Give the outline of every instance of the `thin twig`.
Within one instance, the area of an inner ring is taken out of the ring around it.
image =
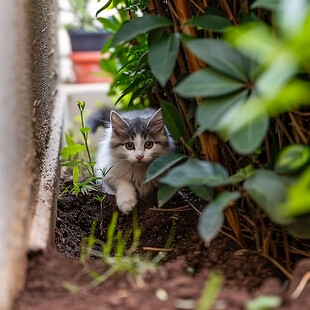
[[[276,267],[290,280],[292,279],[292,274],[287,270],[280,264],[274,259],[271,257],[261,252],[257,252],[258,254],[262,256],[268,260]]]
[[[297,132],[303,143],[306,144],[307,142],[307,141],[306,137],[305,137],[300,129],[300,127],[296,120],[294,116],[291,112],[288,113],[289,115],[293,125]]]
[[[171,209],[165,208],[152,208],[148,209],[149,211],[164,212],[180,212],[193,210],[187,206],[183,206],[185,207],[173,208],[169,208]]]
[[[291,298],[294,299],[298,298],[306,286],[306,285],[310,279],[310,271],[308,271],[302,278],[298,285],[291,295]]]
[[[161,252],[170,252],[174,250],[171,248],[162,248],[146,247],[142,247],[142,250],[146,251]]]
[[[279,119],[280,118],[276,118],[277,123],[286,136],[289,141],[290,144],[294,144],[294,141],[290,136],[288,132],[282,123]]]
[[[198,210],[187,198],[181,191],[178,191],[178,194],[188,203],[190,207],[194,209],[199,215],[201,215],[201,211]]]
[[[307,112],[295,111],[290,112],[299,116],[308,117],[310,116],[310,112]]]
[[[190,0],[190,1],[201,13],[205,13],[203,8],[200,7],[194,0]]]
[[[231,239],[235,242],[242,248],[243,248],[243,246],[241,242],[236,238],[233,236],[222,230],[220,230],[220,233]]]

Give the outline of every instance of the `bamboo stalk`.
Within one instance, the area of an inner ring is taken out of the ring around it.
[[[220,158],[218,148],[218,142],[216,137],[212,134],[203,133],[198,136],[199,141],[201,146],[202,153],[202,157],[206,160],[220,162]],[[190,10],[190,6],[188,0],[174,0],[177,16],[178,14],[178,20],[183,32],[188,35],[192,37],[196,37],[197,36],[196,32],[194,28],[184,24],[184,23],[192,18],[192,14]],[[183,44],[183,48],[188,62],[188,67],[190,72],[194,72],[198,70],[204,66],[196,56],[194,56]]]
[[[231,21],[234,26],[238,25],[237,24],[236,20],[230,9],[230,8],[226,0],[220,0],[220,3],[229,20]]]

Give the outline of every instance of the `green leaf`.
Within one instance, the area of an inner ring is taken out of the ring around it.
[[[281,298],[277,296],[267,295],[260,295],[254,299],[246,301],[245,305],[245,309],[248,310],[270,310],[280,306],[282,302]]]
[[[251,6],[252,9],[257,8],[262,8],[267,9],[272,11],[276,11],[278,9],[279,5],[282,0],[256,0]]]
[[[141,34],[144,34],[154,29],[155,29],[167,26],[172,25],[172,22],[168,19],[164,17],[160,16],[150,15],[146,14],[141,17],[134,20],[123,25],[119,31],[116,34],[113,41],[113,46],[115,46],[132,39]]]
[[[201,185],[194,185],[190,186],[190,188],[195,195],[207,201],[211,201],[213,197],[213,189],[209,187]]]
[[[80,132],[85,134],[91,131],[92,130],[88,127],[83,127],[85,128],[80,128]]]
[[[158,199],[158,207],[162,207],[168,200],[174,196],[179,189],[178,187],[174,187],[164,184],[160,184],[157,195]]]
[[[185,98],[204,97],[213,97],[225,95],[231,93],[245,87],[244,84],[234,79],[220,73],[210,68],[206,68],[198,71],[192,74],[179,83],[175,89],[176,93],[181,96]]]
[[[277,16],[277,24],[282,31],[283,34],[290,38],[293,38],[299,35],[305,24],[306,19],[309,17],[309,13],[310,3],[308,0],[293,0],[295,1],[287,0],[281,0]]]
[[[296,73],[298,69],[298,65],[294,56],[291,53],[283,52],[278,54],[268,66],[267,68],[260,76],[257,80],[255,86],[258,93],[262,94],[266,97],[274,94],[278,94],[281,90],[292,78]]]
[[[234,184],[240,183],[241,182],[253,176],[255,172],[255,171],[252,165],[249,165],[244,168],[241,168],[238,172],[233,175],[229,177],[229,183]]]
[[[309,163],[310,159],[310,150],[309,146],[303,145],[290,145],[282,149],[275,162],[275,168],[274,168],[277,173],[290,173],[295,172],[303,168],[307,164]]]
[[[186,156],[182,154],[174,153],[170,153],[160,157],[153,161],[147,171],[145,179],[145,183],[159,176],[163,173],[181,160],[185,158],[186,158]]]
[[[97,11],[95,16],[97,17],[102,11],[106,9],[111,5],[112,1],[113,0],[108,0],[104,6],[102,7]]]
[[[72,137],[67,133],[65,133],[66,142],[68,146],[75,145],[75,143]]]
[[[310,167],[309,167],[301,174],[296,183],[289,187],[287,193],[288,197],[287,201],[283,204],[282,209],[283,213],[288,217],[292,217],[301,216],[310,213]]]
[[[181,139],[181,138],[185,139],[186,135],[185,131],[185,127],[182,116],[180,114],[176,107],[170,103],[165,101],[161,101],[161,108],[165,124],[167,127],[171,135],[177,140]]]
[[[255,151],[261,144],[268,130],[269,124],[269,120],[267,116],[264,116],[252,122],[245,126],[240,130],[236,132],[231,135],[229,140],[232,147],[240,154],[249,154]]]
[[[245,181],[244,187],[251,197],[265,212],[274,222],[282,225],[291,223],[291,219],[287,218],[283,211],[283,205],[287,198],[288,179],[279,176],[272,171],[264,170],[257,170],[254,176]]]
[[[293,222],[288,225],[285,226],[285,228],[289,233],[295,237],[305,239],[309,239],[310,237],[310,218],[309,214],[304,214],[300,217],[297,217]]]
[[[212,240],[218,233],[222,226],[224,221],[223,210],[233,201],[237,200],[240,196],[240,192],[232,192],[224,191],[219,195],[210,203],[206,206],[201,215],[199,220],[198,229],[200,235],[205,242],[209,244]]]
[[[222,40],[210,39],[194,39],[196,40],[191,40],[186,43],[191,52],[207,63],[210,67],[235,79],[245,82],[251,80],[250,74],[254,65],[254,63],[248,58],[244,56],[239,52]]]
[[[279,53],[285,49],[281,43],[276,38],[273,34],[270,27],[261,22],[259,23],[252,23],[254,22],[241,25],[228,31],[225,36],[228,40],[242,52],[255,61],[263,64],[270,63],[270,59],[276,59]]]
[[[69,145],[61,150],[61,155],[62,159],[67,159],[71,156],[74,156],[81,152],[85,150],[85,146],[81,144],[72,144],[74,145]]]
[[[300,104],[310,104],[310,89],[308,83],[298,80],[294,80],[286,85],[281,89],[281,91],[270,98],[266,98],[255,96],[251,96],[243,105],[235,105],[226,112],[225,116],[220,121],[219,127],[227,134],[228,131],[231,135],[239,131],[246,126],[260,118],[265,116],[266,114],[270,116],[275,116],[281,113],[295,109],[302,105]]]
[[[78,184],[79,174],[79,170],[78,165],[75,165],[73,168],[73,184],[75,195],[77,196],[80,190]]]
[[[100,17],[96,19],[102,24],[104,30],[109,31],[111,33],[116,33],[119,29],[121,25],[121,24],[114,16],[111,18],[104,18]]]
[[[85,100],[81,101],[78,100],[77,103],[77,105],[80,111],[83,112],[85,108],[86,103]]]
[[[228,179],[228,174],[224,167],[217,163],[207,162],[196,159],[190,158],[187,161],[187,162],[174,168],[165,176],[161,179],[161,183],[167,184],[171,186],[180,187],[196,185],[205,185],[211,187],[226,184]]]
[[[221,16],[215,15],[204,15],[202,16],[197,16],[193,18],[193,20],[188,23],[187,24],[205,29],[216,32],[224,32],[226,27],[232,26],[232,25],[228,19]]]
[[[151,46],[148,55],[148,60],[152,72],[163,87],[169,79],[174,69],[179,49],[180,41],[180,36],[177,32],[163,38],[152,45]]]
[[[220,120],[231,107],[236,104],[242,104],[245,100],[247,95],[247,91],[243,90],[234,94],[230,94],[223,97],[208,99],[204,100],[198,107],[197,114],[197,119],[201,129],[212,131],[217,131],[219,128]]]
[[[202,292],[200,300],[199,300],[197,305],[196,310],[210,310],[218,296],[220,292],[223,285],[224,281],[223,277],[221,273],[212,271],[209,275],[208,279]]]

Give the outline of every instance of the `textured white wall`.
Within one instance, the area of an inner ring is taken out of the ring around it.
[[[18,286],[23,285],[23,278],[26,246],[24,237],[28,221],[26,216],[31,199],[32,178],[31,173],[34,152],[31,125],[31,112],[29,68],[30,59],[29,55],[27,10],[28,0],[20,0],[17,6],[16,1],[2,1],[0,7],[0,66],[1,70],[0,75],[0,215],[0,277],[1,281],[0,298],[0,309],[9,309],[12,295]]]

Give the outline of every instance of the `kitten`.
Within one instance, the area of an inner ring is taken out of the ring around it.
[[[103,191],[107,193],[116,195],[116,203],[120,211],[127,214],[133,209],[137,202],[137,197],[146,198],[150,197],[154,191],[158,186],[158,182],[156,179],[144,184],[143,181],[147,170],[152,161],[161,156],[174,150],[175,145],[174,141],[165,127],[163,121],[161,110],[146,109],[124,112],[109,111],[109,119],[107,119],[108,110],[101,111],[101,120],[93,118],[93,129],[97,127],[100,123],[106,127],[103,140],[99,147],[97,156],[96,165],[97,176],[102,177],[101,169],[107,169],[111,168],[103,180],[102,187]]]

